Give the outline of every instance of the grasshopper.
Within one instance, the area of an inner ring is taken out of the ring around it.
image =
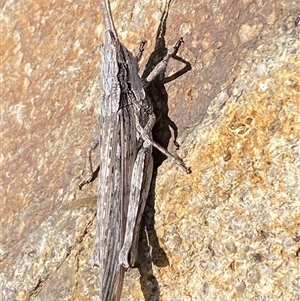
[[[113,22],[109,0],[102,0],[105,29],[104,36],[104,44],[101,49],[102,53],[101,71],[102,75],[102,93],[99,101],[100,111],[99,124],[99,139],[94,140],[88,151],[89,165],[91,176],[79,185],[80,189],[84,184],[93,181],[93,170],[91,162],[91,152],[100,144],[100,165],[98,177],[97,217],[96,240],[93,253],[94,265],[99,266],[100,276],[100,300],[105,301],[116,301],[120,300],[125,272],[130,267],[136,265],[140,223],[148,194],[153,170],[152,146],[156,147],[171,159],[188,173],[190,169],[186,167],[182,160],[172,155],[153,140],[151,131],[155,123],[155,117],[152,106],[144,91],[147,85],[159,74],[165,71],[169,59],[175,56],[183,40],[179,39],[175,45],[163,59],[145,79],[141,79],[138,73],[138,62],[144,49],[145,40],[142,42],[136,57],[124,46],[120,42]]]

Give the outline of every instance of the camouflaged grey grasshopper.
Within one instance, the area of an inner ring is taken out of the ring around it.
[[[102,77],[102,94],[99,102],[100,110],[100,118],[99,139],[95,140],[88,151],[91,177],[80,184],[80,188],[85,184],[92,181],[91,151],[100,144],[100,165],[98,178],[97,220],[96,239],[93,255],[93,263],[99,267],[100,277],[100,300],[105,301],[116,301],[120,300],[125,272],[129,267],[133,267],[137,258],[139,227],[149,190],[153,169],[152,146],[157,148],[170,158],[188,173],[190,169],[185,166],[181,159],[175,157],[166,150],[153,141],[151,132],[155,122],[155,117],[152,106],[145,93],[144,89],[157,75],[164,71],[170,58],[175,56],[183,40],[179,39],[175,45],[149,75],[146,79],[140,79],[138,72],[138,61],[143,51],[144,41],[141,45],[138,54],[135,58],[130,51],[120,43],[112,18],[109,0],[102,0],[105,28],[101,67]]]

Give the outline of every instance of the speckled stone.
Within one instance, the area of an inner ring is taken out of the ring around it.
[[[165,251],[170,262],[170,267],[154,270],[158,283],[163,283],[161,300],[297,300],[299,296],[299,266],[300,176],[300,144],[299,59],[298,51],[300,44],[297,35],[284,33],[253,50],[238,67],[242,76],[237,77],[230,89],[236,93],[228,92],[228,99],[219,112],[215,114],[219,105],[218,96],[211,104],[207,112],[212,112],[201,125],[197,126],[186,139],[184,143],[184,151],[187,155],[185,159],[192,168],[192,175],[173,173],[174,168],[169,161],[160,168],[156,188],[156,227],[161,246]]]
[[[155,64],[178,37],[183,36],[185,41],[179,52],[180,56],[191,63],[192,69],[163,86],[153,86],[154,106],[159,119],[154,129],[154,138],[165,147],[177,128],[181,147],[178,153],[192,168],[192,174],[185,175],[167,160],[159,167],[154,179],[145,217],[152,253],[150,258],[148,246],[141,248],[139,269],[132,269],[127,273],[122,300],[250,300],[297,300],[299,296],[299,96],[299,10],[297,1],[288,0],[268,2],[256,1],[165,1],[159,0],[133,1],[113,0],[112,8],[120,38],[132,52],[143,37],[148,40],[140,70]],[[103,30],[100,1],[21,1],[3,1],[1,28],[1,167],[0,284],[3,300],[13,301],[72,300],[97,300],[98,269],[91,266],[91,255],[94,239],[96,203],[96,182],[81,190],[76,189],[85,165],[85,151],[97,132],[97,111],[99,96],[99,62],[101,58],[97,50]],[[183,67],[179,61],[171,61],[166,75],[174,74]],[[156,40],[159,24],[164,35],[163,39]],[[155,161],[158,166],[162,160],[155,151]],[[169,149],[174,152],[176,148],[170,143]],[[155,214],[155,224],[149,222]]]

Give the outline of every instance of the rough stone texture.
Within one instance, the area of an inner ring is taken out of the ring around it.
[[[186,41],[179,52],[180,56],[191,63],[192,69],[163,86],[156,83],[152,88],[156,111],[160,118],[153,134],[160,143],[166,146],[176,124],[181,145],[179,153],[192,168],[193,174],[185,175],[168,161],[164,162],[155,175],[145,218],[152,250],[152,263],[147,255],[148,248],[141,246],[141,267],[128,272],[122,300],[156,300],[159,294],[161,300],[298,300],[300,295],[299,280],[300,201],[299,176],[300,155],[299,144],[299,10],[296,1],[275,1],[267,3],[260,1],[173,1],[168,5],[163,1],[117,1],[111,2],[118,32],[128,48],[134,50],[141,37],[149,40],[141,66],[149,70],[164,54],[166,45],[171,45],[181,35]],[[94,300],[97,293],[97,269],[91,267],[90,258],[94,238],[96,182],[80,192],[76,187],[85,163],[85,150],[97,130],[98,68],[99,55],[96,48],[100,42],[103,28],[99,1],[26,1],[3,3],[1,26],[1,212],[0,284],[3,300]],[[173,74],[183,66],[177,61],[171,61],[167,74]],[[160,164],[163,159],[155,152],[156,163]],[[162,36],[159,40],[155,38],[160,25]]]
[[[225,106],[215,115],[224,95],[221,91],[209,108],[209,115],[203,123],[195,128],[185,141],[186,160],[194,168],[191,175],[176,175],[169,162],[159,170],[158,183],[156,193],[156,220],[157,234],[170,262],[169,267],[157,271],[158,283],[163,284],[163,296],[161,300],[298,300],[300,296],[299,286],[300,192],[299,184],[300,146],[299,58],[295,55],[299,49],[300,44],[294,37],[283,35],[257,48],[238,66],[241,76],[237,77]],[[173,275],[176,286],[170,285],[170,275]]]

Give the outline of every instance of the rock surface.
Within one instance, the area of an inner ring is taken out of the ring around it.
[[[178,129],[179,154],[192,168],[192,174],[185,175],[167,159],[155,173],[144,219],[153,251],[150,259],[144,235],[141,240],[141,266],[127,273],[122,300],[299,300],[300,183],[299,176],[300,159],[299,48],[299,11],[296,1],[275,1],[268,3],[257,1],[209,1],[194,3],[190,1],[119,1],[112,1],[112,8],[120,38],[132,52],[142,37],[149,41],[140,68],[147,73],[179,36],[184,36],[185,43],[178,54],[192,65],[191,71],[178,61],[171,61],[167,71],[172,80],[164,85],[157,82],[150,88],[159,122],[154,129],[155,139],[166,146]],[[96,182],[81,190],[77,189],[85,163],[85,151],[97,130],[97,103],[99,96],[99,56],[97,49],[103,30],[100,1],[21,1],[4,2],[3,9],[1,51],[1,111],[2,139],[1,156],[2,178],[0,281],[3,300],[97,300],[97,269],[92,267],[90,259],[94,240],[96,204]],[[157,166],[164,160],[154,152]],[[176,151],[170,142],[169,150]]]

